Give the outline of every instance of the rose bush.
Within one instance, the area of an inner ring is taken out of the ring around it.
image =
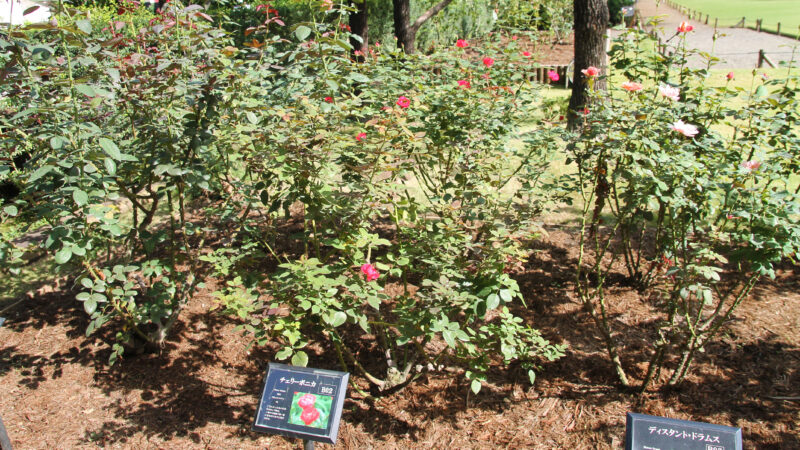
[[[244,100],[239,110],[225,110],[235,127],[217,138],[227,146],[231,169],[220,182],[227,193],[224,210],[214,216],[234,232],[231,246],[203,256],[228,283],[216,294],[223,309],[244,319],[242,327],[258,345],[278,344],[276,357],[300,365],[308,364],[307,346],[314,341],[330,344],[344,366],[353,367],[379,391],[401,387],[428,371],[453,366],[462,367],[476,392],[492,367],[519,361],[532,379],[539,362],[561,356],[564,347],[552,345],[511,311],[521,305],[518,285],[506,272],[525,257],[524,243],[537,236],[536,218],[559,191],[547,189],[547,156],[556,146],[550,127],[518,135],[516,127],[536,109],[536,90],[517,70],[523,62],[515,48],[489,49],[497,59],[490,68],[466,58],[461,51],[450,50],[429,56],[412,57],[371,48],[364,64],[351,59],[348,31],[334,23],[301,23],[291,25],[293,44],[272,45],[268,34],[251,44],[246,58],[236,64],[235,94]],[[370,338],[371,351],[360,348],[361,336]],[[277,272],[252,270],[265,265],[277,265]]]
[[[753,91],[709,86],[707,69],[689,69],[685,63],[693,53],[685,49],[684,41],[691,38],[691,26],[682,23],[679,36],[668,58],[656,52],[655,42],[648,36],[631,30],[612,46],[612,65],[628,79],[643,80],[643,84],[622,94],[593,92],[592,112],[584,117],[582,133],[574,137],[568,148],[578,173],[576,180],[583,200],[579,266],[576,275],[579,296],[596,323],[622,385],[632,385],[622,361],[606,293],[608,277],[620,262],[645,299],[650,299],[658,310],[660,328],[649,340],[650,363],[639,389],[645,390],[665,366],[672,369],[668,382],[675,385],[683,380],[695,355],[718,333],[762,276],[774,276],[774,265],[785,257],[793,258],[800,246],[800,204],[797,183],[798,131],[796,95],[797,76],[790,74],[781,81],[754,76]],[[731,106],[738,96],[746,107]]]

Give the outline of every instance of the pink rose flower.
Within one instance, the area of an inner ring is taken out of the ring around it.
[[[693,30],[693,26],[688,23],[689,22],[684,21],[680,23],[681,24],[677,27],[677,31],[680,33],[684,33],[689,32]]]
[[[599,73],[599,69],[593,66],[591,66],[581,71],[585,76],[590,77],[594,77],[598,75]]]
[[[686,137],[691,138],[698,134],[699,131],[697,127],[693,125],[684,123],[681,119],[676,122],[670,126],[670,129],[679,133]]]
[[[467,89],[471,88],[471,83],[467,80],[458,80],[457,83],[460,86],[466,89]]]
[[[727,80],[729,80],[729,81],[734,79],[734,72],[730,71],[726,76]]]
[[[552,70],[549,70],[547,74],[548,78],[552,81],[555,82],[559,81],[560,78],[557,72]]]
[[[328,103],[333,103],[333,98],[329,96],[328,96],[324,98],[324,101]]]
[[[356,139],[359,142],[364,139],[365,139],[367,135],[366,134],[365,132],[362,132],[357,134]]]
[[[470,45],[469,44],[466,40],[462,39],[458,39],[456,42],[456,47],[461,48],[466,48]]]
[[[669,99],[673,101],[679,101],[680,90],[675,87],[667,85],[660,85],[658,89],[661,96]]]
[[[621,87],[626,90],[630,92],[635,92],[640,90],[643,88],[641,84],[636,82],[628,81],[622,83]]]
[[[379,278],[380,274],[375,267],[368,263],[366,263],[361,266],[361,272],[366,276],[366,280],[369,282],[373,281]]]
[[[746,170],[751,172],[756,170],[760,167],[762,163],[758,161],[750,160],[752,161],[746,161],[742,163],[741,163],[740,167]]]
[[[513,35],[511,38],[512,41],[514,41],[518,40],[518,36],[517,35]]]
[[[531,53],[528,51],[523,51],[522,54],[525,57],[531,57]]]
[[[408,108],[410,105],[410,99],[404,96],[400,96],[396,102],[396,104],[400,107],[404,109]]]
[[[493,65],[495,61],[490,57],[484,57],[482,63],[488,68],[489,68]]]

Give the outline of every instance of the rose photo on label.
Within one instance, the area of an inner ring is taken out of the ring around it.
[[[333,399],[331,396],[319,395],[303,392],[295,392],[292,399],[291,407],[288,422],[291,424],[323,429],[327,428]]]

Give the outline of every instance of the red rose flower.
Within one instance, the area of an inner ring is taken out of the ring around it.
[[[410,99],[404,96],[400,96],[396,102],[397,105],[404,109],[408,108],[410,105]]]

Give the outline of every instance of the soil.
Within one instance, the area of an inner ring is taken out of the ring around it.
[[[651,391],[642,396],[624,392],[616,385],[613,372],[592,324],[573,295],[572,270],[576,259],[574,229],[553,226],[536,244],[531,259],[515,273],[529,306],[519,312],[551,340],[569,344],[567,355],[556,362],[544,363],[532,388],[525,375],[513,367],[496,371],[479,395],[473,395],[463,377],[446,372],[431,374],[410,386],[371,404],[351,390],[345,403],[337,448],[619,448],[624,444],[625,415],[628,411],[742,427],[746,448],[800,449],[800,267],[785,264],[774,281],[763,281],[726,326],[724,333],[700,356],[686,382],[677,388]],[[16,449],[59,448],[214,449],[301,448],[300,441],[251,432],[250,428],[267,361],[273,359],[275,348],[247,349],[248,339],[233,329],[238,321],[210,310],[214,281],[189,304],[171,338],[160,354],[129,355],[113,367],[107,367],[110,334],[85,336],[86,318],[68,283],[41,288],[38,294],[5,312],[9,320],[0,330],[0,413]],[[646,355],[644,337],[652,330],[650,309],[633,290],[618,284],[609,291],[615,328],[624,351],[623,363],[635,377],[641,377]],[[339,369],[334,354],[317,345],[311,355],[309,366]]]
[[[774,449],[800,448],[800,266],[784,264],[774,280],[763,280],[730,320],[723,332],[698,358],[688,379],[677,388],[652,390],[641,396],[621,390],[590,317],[583,311],[574,293],[575,231],[566,226],[550,226],[544,238],[537,242],[529,261],[515,273],[528,307],[517,312],[552,341],[569,345],[566,357],[543,365],[533,387],[515,367],[496,371],[477,397],[463,378],[447,372],[435,373],[372,404],[351,390],[346,401],[336,448],[621,448],[624,444],[626,411],[742,427],[745,448]],[[300,441],[256,433],[250,430],[267,362],[273,359],[276,348],[248,348],[249,339],[234,329],[238,321],[210,310],[215,283],[211,279],[184,311],[166,346],[157,354],[129,355],[112,367],[107,366],[111,334],[84,335],[88,321],[68,282],[59,279],[4,312],[8,320],[0,330],[0,413],[15,449],[61,448],[214,449],[301,448]],[[653,330],[651,309],[632,288],[622,285],[612,286],[607,294],[626,369],[640,380],[646,363],[646,338]],[[534,52],[543,66],[568,64],[573,55],[572,35],[561,44],[535,44],[522,37],[521,48]],[[308,363],[312,367],[339,369],[334,353],[316,345]]]

